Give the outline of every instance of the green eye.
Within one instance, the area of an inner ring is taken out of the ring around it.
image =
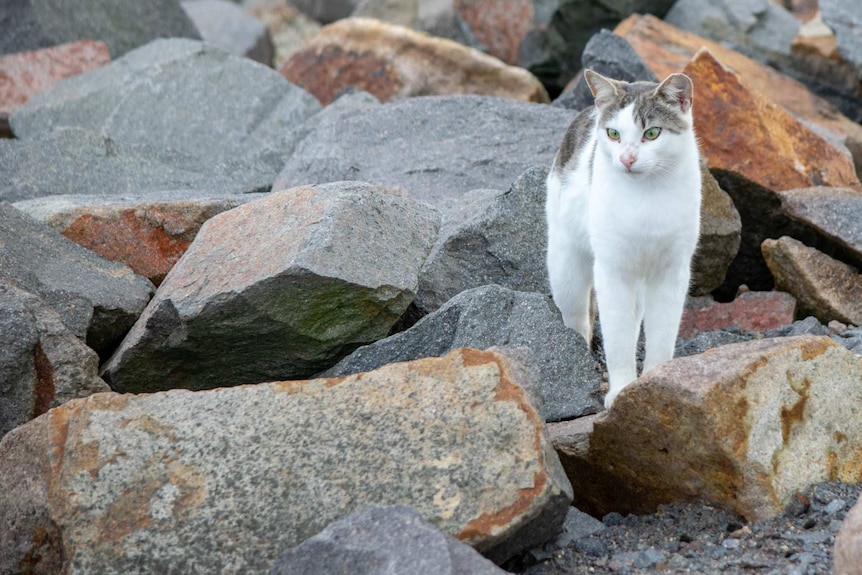
[[[661,128],[657,127],[650,127],[643,134],[645,139],[650,140],[655,140],[659,136],[661,132]]]
[[[613,140],[616,141],[620,140],[620,133],[616,130],[612,128],[608,128],[607,131],[608,137]]]

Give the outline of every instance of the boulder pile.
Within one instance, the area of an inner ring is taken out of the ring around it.
[[[0,573],[320,573],[368,563],[416,573],[501,573],[500,565],[557,537],[576,538],[572,505],[593,515],[652,512],[666,502],[705,501],[755,521],[775,516],[809,486],[822,481],[862,482],[862,125],[862,51],[854,34],[862,2],[749,3],[656,0],[637,4],[645,14],[621,13],[597,0],[474,2],[315,0],[232,3],[224,0],[89,1],[86,10],[48,12],[36,1],[0,6],[0,19],[11,28],[0,40],[0,486]],[[604,354],[565,326],[550,296],[545,268],[544,180],[569,121],[592,101],[578,73],[584,66],[626,80],[653,80],[681,70],[695,81],[694,118],[702,153],[702,233],[675,359],[645,374],[603,412]],[[836,573],[858,573],[860,502],[849,516],[835,552]],[[423,541],[429,551],[418,557],[406,541]]]

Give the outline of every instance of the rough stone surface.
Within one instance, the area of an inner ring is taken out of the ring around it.
[[[41,297],[58,313],[69,330],[101,354],[109,353],[135,321],[147,304],[155,289],[147,279],[135,274],[126,265],[108,261],[68,240],[46,224],[34,220],[7,203],[0,202],[0,278],[10,281],[19,287]]]
[[[862,219],[862,194],[853,189],[815,187],[786,191],[781,194],[782,209],[789,218],[802,225],[808,233],[804,233],[804,238],[821,251],[858,267],[862,267],[862,228],[859,224]]]
[[[285,0],[270,0],[259,3],[252,3],[248,8],[250,13],[265,24],[272,40],[274,50],[273,61],[273,67],[278,70],[302,44],[317,33],[321,27],[319,23],[300,11],[290,3]]]
[[[39,139],[59,127],[75,127],[89,130],[118,143],[141,144],[197,157],[215,172],[231,164],[245,166],[250,182],[262,188],[271,183],[294,143],[292,130],[320,109],[320,105],[310,94],[288,82],[275,71],[206,43],[182,39],[165,39],[155,41],[97,70],[71,78],[47,93],[34,98],[12,115],[10,121],[16,136],[24,140]]]
[[[133,392],[156,391],[180,387],[195,389],[305,377],[330,367],[357,347],[385,337],[413,300],[417,287],[419,270],[436,238],[439,214],[427,205],[391,195],[369,184],[348,182],[284,190],[218,215],[206,222],[187,251],[164,280],[154,298],[102,372],[115,391]]]
[[[458,347],[485,349],[494,346],[529,349],[531,360],[521,362],[531,369],[544,402],[536,405],[546,422],[582,416],[601,410],[603,394],[599,391],[600,379],[596,363],[582,337],[564,326],[559,312],[545,295],[508,290],[496,284],[464,291],[405,331],[360,348],[321,375],[329,377],[369,371],[389,363],[443,355]]]
[[[625,39],[607,30],[602,30],[590,38],[585,47],[581,59],[583,69],[590,69],[608,77],[629,82],[642,81],[660,81]],[[582,75],[578,75],[560,96],[554,101],[554,105],[576,110],[581,110],[594,104],[594,98]]]
[[[367,91],[383,102],[413,96],[443,94],[476,94],[503,97],[529,102],[549,103],[547,92],[537,79],[524,69],[506,65],[493,57],[448,39],[436,38],[405,27],[365,18],[350,18],[329,25],[308,41],[280,68],[280,72],[290,81],[314,94],[324,105],[329,104],[339,91],[351,86]]]
[[[449,212],[447,220],[421,272],[417,306],[424,311],[431,311],[438,308],[448,300],[466,289],[494,283],[516,290],[550,293],[544,256],[547,240],[544,207],[545,203],[547,168],[535,167],[524,172],[506,192],[494,192],[477,191],[464,198],[457,212]]]
[[[722,63],[734,70],[746,87],[765,96],[804,122],[838,135],[853,154],[858,173],[862,170],[862,127],[839,112],[835,106],[814,94],[798,81],[771,68],[719,44],[681,30],[650,15],[640,16],[634,15],[619,24],[614,31],[625,38],[635,50],[658,76],[663,78],[669,73],[681,71],[701,48],[706,48]],[[696,98],[699,92],[696,86]]]
[[[683,69],[696,85],[696,99],[693,107],[695,126],[702,152],[707,159],[711,168],[733,172],[773,191],[820,185],[861,189],[852,160],[828,142],[761,95],[746,88],[737,74],[727,68],[709,52],[703,50]]]
[[[723,346],[710,352],[666,362],[634,382],[621,393],[611,410],[593,418],[593,430],[564,450],[555,442],[576,494],[575,505],[593,514],[654,511],[662,502],[701,500],[733,510],[752,522],[777,515],[796,493],[817,482],[838,479],[847,482],[862,481],[862,423],[857,410],[862,397],[862,359],[825,337],[802,336],[793,338],[765,339]]]
[[[181,390],[147,395],[99,394],[61,406],[7,434],[0,444],[1,521],[11,527],[0,541],[0,572],[15,572],[24,560],[44,572],[126,574],[197,572],[233,574],[267,572],[278,554],[367,504],[409,504],[435,526],[498,561],[544,541],[560,529],[573,493],[537,415],[504,356],[463,348],[443,357],[387,366],[377,372],[337,379],[269,383],[193,393]],[[225,425],[225,410],[229,410],[231,425]]]
[[[720,186],[710,172],[706,162],[702,160],[701,167],[702,175],[701,222],[700,237],[697,250],[692,261],[692,286],[689,292],[693,295],[705,295],[719,287],[725,280],[727,271],[738,252],[741,241],[742,225],[740,215],[730,197]]]
[[[47,91],[62,79],[95,69],[108,63],[111,59],[107,46],[103,42],[82,41],[38,50],[7,55],[0,57],[0,117],[4,118],[0,122],[6,124],[6,130],[0,130],[0,136],[10,136],[11,132],[8,128],[8,115],[24,104],[36,94]]]
[[[731,328],[754,331],[764,331],[768,329],[776,329],[793,323],[796,304],[795,298],[787,293],[779,292],[748,292],[742,294],[731,302],[725,303],[718,303],[708,297],[696,298],[689,298],[685,306],[678,337],[682,339],[691,339],[700,333]]]
[[[180,3],[182,8],[200,32],[203,40],[220,46],[233,54],[246,57],[268,66],[272,65],[274,49],[268,30],[265,24],[247,12],[235,3],[227,0],[187,0]]]
[[[408,505],[379,506],[371,505],[327,526],[324,530],[295,547],[280,553],[269,575],[330,575],[334,573],[349,573],[365,575],[382,575],[393,573],[456,575],[468,573],[472,575],[503,575],[507,573],[467,545],[450,536],[445,535]]]
[[[358,4],[359,0],[290,0],[292,4],[317,21],[327,24],[348,17]]]
[[[358,0],[356,7],[352,13],[351,17],[372,18],[415,29],[419,29],[420,23],[419,15],[420,7],[420,0]]]
[[[0,280],[0,438],[12,429],[71,399],[109,390],[108,386],[98,376],[98,356],[69,331],[58,314],[36,296],[19,289],[5,280]]]
[[[157,286],[184,253],[205,221],[217,214],[253,200],[253,195],[231,195],[219,198],[216,193],[200,192],[173,192],[136,196],[55,196],[19,202],[14,206],[32,217],[48,224],[72,241],[97,253],[108,260],[125,263],[137,274],[145,276]]]
[[[855,67],[857,79],[862,79],[862,40],[857,32],[862,24],[862,17],[859,12],[860,4],[859,0],[820,0],[819,3],[824,23],[834,30],[837,41],[837,49],[842,58]]]
[[[802,316],[813,315],[825,323],[834,320],[862,326],[862,276],[853,268],[801,243],[797,240],[785,236],[777,240],[768,239],[763,242],[762,248],[764,257],[769,268],[775,278],[776,287],[791,294],[797,299],[799,312]]]
[[[402,187],[416,198],[442,208],[449,204],[456,204],[469,190],[484,189],[507,190],[518,175],[533,166],[550,166],[566,128],[575,115],[571,111],[485,96],[430,96],[411,98],[382,105],[326,110],[313,119],[314,126],[299,144],[274,183],[273,189],[278,190],[306,183],[320,183],[343,180],[364,180],[387,186]]]
[[[0,4],[0,22],[4,22],[4,33],[0,39],[0,54],[21,52],[84,40],[104,41],[109,47],[111,55],[116,58],[135,48],[162,37],[200,38],[199,32],[180,7],[178,0],[87,0],[71,3],[60,0],[22,0]]]
[[[862,575],[862,536],[862,498],[853,507],[846,517],[837,536],[834,553],[834,575]]]
[[[56,195],[132,195],[169,190],[189,190],[212,189],[235,194],[269,191],[272,179],[269,165],[229,159],[217,164],[208,159],[149,144],[127,144],[96,133],[74,128],[68,128],[25,140],[0,140],[0,201],[16,202]]]

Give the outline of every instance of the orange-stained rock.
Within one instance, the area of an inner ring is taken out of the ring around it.
[[[75,75],[98,68],[110,62],[110,56],[107,45],[102,42],[86,40],[33,51],[11,54],[0,57],[0,124],[5,124],[6,128],[0,127],[0,137],[8,128],[7,119],[9,115],[35,95],[48,90],[55,84],[64,78]]]
[[[775,280],[776,287],[793,295],[797,299],[801,316],[813,315],[825,323],[835,320],[856,325],[862,325],[862,276],[853,268],[815,249],[811,248],[792,238],[784,236],[779,239],[768,239],[763,242],[762,247],[763,256]]]
[[[763,95],[798,118],[823,128],[839,136],[854,155],[856,164],[862,168],[862,127],[840,113],[834,105],[815,95],[799,82],[769,67],[730,49],[677,28],[650,15],[634,15],[621,22],[613,31],[627,40],[658,77],[663,78],[670,73],[681,71],[701,48],[707,48],[720,61],[735,72],[746,87]]]
[[[534,26],[534,13],[533,0],[453,0],[453,9],[469,26],[472,33],[488,53],[511,65],[519,64],[521,43]]]
[[[525,388],[531,385],[526,369],[493,352],[461,348],[442,356],[386,365],[378,370],[339,378],[264,383],[199,392],[177,391],[143,395],[104,393],[68,403],[8,433],[0,444],[0,521],[0,573],[212,573],[240,575],[268,572],[277,555],[368,504],[407,504],[440,529],[499,562],[555,536],[561,528],[572,497],[572,490]]]
[[[675,359],[654,368],[622,391],[612,408],[578,427],[556,428],[551,437],[573,486],[576,507],[597,516],[610,511],[640,513],[655,512],[659,505],[670,502],[699,500],[731,509],[752,522],[779,514],[795,493],[823,480],[862,481],[862,420],[858,413],[862,398],[862,358],[824,336],[801,336],[758,340],[722,346],[698,355]]]
[[[205,221],[217,214],[237,206],[243,201],[235,198],[129,202],[121,201],[104,201],[100,204],[83,199],[79,201],[62,197],[49,197],[21,203],[17,207],[50,225],[70,240],[97,253],[106,259],[125,263],[136,273],[146,277],[158,286],[186,250]]]
[[[280,70],[287,79],[311,92],[326,106],[340,90],[353,85],[373,94],[383,102],[412,96],[442,94],[469,94],[490,95],[532,102],[549,102],[547,92],[537,79],[524,69],[507,65],[495,58],[447,39],[437,38],[401,26],[363,18],[348,18],[325,27],[290,58]]]
[[[703,332],[732,328],[755,331],[780,328],[793,322],[796,305],[795,299],[787,293],[779,292],[748,292],[742,294],[733,301],[726,303],[715,302],[708,298],[692,298],[687,301],[679,329],[679,339],[690,339]]]
[[[701,50],[683,70],[695,84],[694,121],[701,149],[711,168],[734,172],[770,190],[778,191],[801,187],[823,185],[862,189],[851,158],[794,118],[782,108],[743,85],[738,75],[726,67],[707,50]]]

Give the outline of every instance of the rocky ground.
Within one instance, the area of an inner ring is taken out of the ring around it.
[[[664,506],[655,514],[636,516],[611,513],[589,528],[597,532],[573,540],[569,533],[553,543],[524,555],[505,566],[512,572],[527,575],[538,575],[671,573],[675,574],[758,573],[773,575],[818,575],[832,573],[832,555],[835,539],[843,520],[862,490],[862,484],[819,483],[799,494],[783,513],[769,520],[750,523],[726,510],[699,503],[676,503]]]

